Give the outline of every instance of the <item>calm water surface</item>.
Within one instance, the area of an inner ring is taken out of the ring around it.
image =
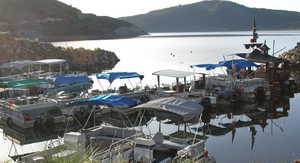
[[[228,33],[209,33],[209,35],[204,33],[185,33],[183,37],[178,34],[155,34],[155,37],[148,36],[139,38],[114,40],[77,41],[73,42],[59,42],[53,44],[59,46],[66,46],[81,47],[93,49],[98,47],[115,52],[121,60],[112,71],[135,71],[145,75],[143,85],[148,84],[152,85],[156,83],[156,77],[152,75],[153,72],[165,69],[173,69],[189,71],[195,71],[189,68],[192,64],[212,63],[216,63],[224,58],[229,59],[234,58],[229,54],[241,52],[249,52],[243,47],[243,43],[249,43],[249,32],[230,32]],[[238,163],[255,161],[265,163],[273,163],[292,160],[300,157],[300,140],[299,142],[300,129],[299,125],[300,107],[299,95],[296,96],[290,100],[291,109],[288,117],[268,121],[269,125],[265,128],[264,133],[259,126],[256,126],[257,133],[255,137],[255,143],[253,149],[251,149],[251,135],[249,127],[241,128],[237,129],[233,144],[231,133],[221,136],[209,136],[207,143],[207,147],[210,153],[214,155],[218,163]],[[264,35],[260,36],[260,40],[265,41],[272,47],[273,40],[276,40],[275,51],[286,48],[284,51],[293,48],[300,39],[300,31],[270,31],[263,31]],[[0,136],[0,160],[6,160],[11,143]],[[36,144],[16,147],[19,153],[31,151],[45,148],[45,142]],[[162,129],[170,132],[176,127],[172,126],[163,125]],[[245,119],[245,116],[236,116],[235,120]],[[162,82],[167,82],[171,80],[162,78]],[[223,121],[219,118],[216,123]],[[152,126],[158,126],[154,122]]]

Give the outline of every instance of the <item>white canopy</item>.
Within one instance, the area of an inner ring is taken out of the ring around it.
[[[193,72],[183,71],[175,70],[167,69],[169,70],[164,70],[158,71],[153,73],[152,75],[163,76],[170,77],[179,78],[183,78],[194,75],[194,73]]]
[[[156,117],[159,119],[170,119],[173,121],[178,121],[185,122],[189,121],[198,120],[199,117],[203,111],[203,109],[202,105],[201,105],[195,101],[185,99],[178,97],[169,97],[165,98],[161,98],[156,100],[153,100],[141,105],[139,105],[133,108],[134,109],[150,110],[154,111],[155,114],[156,112]],[[164,111],[167,114],[163,114]],[[171,115],[175,115],[175,117],[173,116]]]
[[[66,62],[66,60],[64,59],[45,59],[43,60],[35,61],[39,64],[46,64],[50,65],[55,64],[62,64]]]

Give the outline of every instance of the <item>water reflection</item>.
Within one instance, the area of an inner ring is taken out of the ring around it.
[[[276,127],[281,132],[285,132],[285,127],[275,122],[276,119],[280,119],[286,117],[288,117],[291,110],[289,97],[282,97],[282,98],[275,100],[266,101],[260,104],[256,103],[252,104],[242,104],[238,106],[234,106],[212,107],[208,109],[205,109],[201,117],[202,123],[201,125],[195,125],[192,127],[192,131],[197,132],[201,136],[209,137],[208,138],[207,142],[210,142],[214,137],[218,137],[229,136],[231,140],[230,144],[236,144],[240,143],[240,139],[238,139],[236,134],[240,131],[238,130],[247,129],[242,132],[249,136],[250,140],[248,140],[249,144],[250,144],[249,149],[254,150],[257,143],[257,137],[261,131],[264,133],[267,126],[271,127],[271,136],[274,134],[273,131]],[[2,124],[0,128],[3,128],[3,133],[6,138],[11,141],[11,145],[9,151],[9,155],[15,158],[13,155],[15,154],[14,149],[14,144],[25,145],[34,143],[39,142],[44,142],[50,140],[55,140],[60,138],[66,130],[63,128],[59,130],[46,131],[42,130],[36,130],[32,129],[24,131],[17,128]],[[218,158],[219,153],[215,153],[214,156]],[[223,139],[218,141],[224,141]],[[210,146],[207,147],[210,149]]]
[[[206,108],[203,113],[201,117],[202,121],[204,125],[191,128],[195,131],[201,132],[203,135],[214,136],[223,136],[231,133],[231,140],[234,144],[236,132],[241,128],[248,128],[251,141],[251,149],[252,151],[255,145],[255,140],[256,136],[259,131],[258,128],[261,128],[263,133],[268,125],[271,125],[271,128],[276,127],[282,132],[284,132],[284,128],[279,125],[272,120],[279,119],[284,117],[288,117],[290,108],[290,99],[287,97],[283,97],[275,101],[266,101],[260,104],[243,104],[238,107],[228,106],[226,107]]]

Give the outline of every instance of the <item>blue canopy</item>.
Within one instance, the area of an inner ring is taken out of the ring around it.
[[[92,81],[87,75],[77,74],[67,74],[65,75],[58,75],[54,76],[54,84],[57,85],[65,85],[77,83],[87,83]]]
[[[141,104],[140,100],[134,99],[124,96],[115,95],[111,94],[105,94],[101,95],[98,95],[90,98],[77,100],[70,103],[72,105],[78,105],[82,104],[93,105],[104,105],[112,107],[128,107],[135,106],[139,104]]]
[[[216,68],[217,66],[218,68],[218,64],[200,64],[198,65],[193,65],[190,67],[195,68],[206,68],[206,70],[211,70]]]
[[[135,78],[139,77],[137,78],[140,78],[141,80],[145,77],[144,76],[139,74],[135,72],[106,72],[108,73],[104,73],[98,74],[96,75],[97,79],[105,79],[109,81],[111,84],[114,80],[119,79]]]
[[[236,65],[234,66],[236,67],[238,71],[244,68],[251,67],[258,67],[260,66],[250,61],[242,59],[233,59],[235,60],[222,61],[217,64],[205,64],[193,65],[190,67],[195,68],[195,67],[202,68],[206,68],[206,70],[210,70],[214,69],[218,67],[227,67],[228,69],[232,69],[232,65]]]
[[[234,59],[236,60],[222,61],[218,63],[219,67],[224,66],[222,67],[227,67],[228,69],[232,69],[232,65],[236,65],[235,66],[238,71],[244,68],[251,67],[258,67],[260,66],[250,61],[242,59]]]

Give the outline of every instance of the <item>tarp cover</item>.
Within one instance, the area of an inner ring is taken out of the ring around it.
[[[190,67],[195,68],[206,68],[206,70],[211,70],[216,68],[217,66],[218,68],[218,64],[200,64],[198,65],[193,65]]]
[[[219,62],[219,64],[217,65],[222,66],[229,68],[230,70],[234,64],[235,65],[237,70],[239,71],[240,70],[244,68],[251,67],[258,67],[260,66],[250,61],[242,59],[233,59],[235,60],[231,60]]]
[[[141,80],[145,77],[144,76],[139,74],[135,72],[105,72],[107,73],[96,74],[97,79],[105,79],[109,81],[111,84],[114,80],[118,79],[122,79],[135,78],[140,78]]]
[[[192,72],[185,71],[181,71],[169,69],[165,70],[158,71],[153,73],[153,75],[162,76],[171,77],[178,78],[182,78],[194,75],[194,73]]]
[[[190,67],[195,68],[195,67],[202,68],[206,68],[206,70],[210,70],[214,69],[218,67],[227,67],[228,69],[232,69],[233,65],[235,66],[238,71],[244,68],[251,67],[258,67],[260,66],[250,61],[242,59],[233,59],[235,60],[222,61],[217,64],[205,64],[193,65]]]
[[[54,79],[54,83],[57,87],[57,85],[65,85],[77,83],[87,83],[92,81],[87,75],[77,74],[68,74],[64,75],[58,75],[54,76],[53,81]]]
[[[36,86],[42,84],[48,84],[49,82],[48,80],[40,79],[32,78],[28,78],[30,79],[13,80],[2,82],[6,87],[11,88],[21,87]]]
[[[130,98],[129,97],[116,95],[110,94],[105,94],[101,95],[98,95],[90,98],[84,99],[79,100],[71,102],[70,105],[78,105],[82,104],[91,105],[104,105],[114,107],[128,107],[135,106],[141,103],[139,100]]]
[[[200,114],[202,113],[203,109],[202,105],[196,102],[191,100],[187,100],[179,97],[168,97],[166,98],[161,98],[156,100],[150,101],[144,104],[136,106],[136,107],[132,108],[138,110],[140,109],[145,110],[149,110],[153,111],[157,113],[156,115],[158,119],[170,119],[173,121],[177,121],[186,122],[191,121],[194,119],[199,119]],[[164,112],[173,115],[175,115],[180,118],[176,119],[172,119],[172,116],[170,116],[166,114],[162,114],[159,112]]]

